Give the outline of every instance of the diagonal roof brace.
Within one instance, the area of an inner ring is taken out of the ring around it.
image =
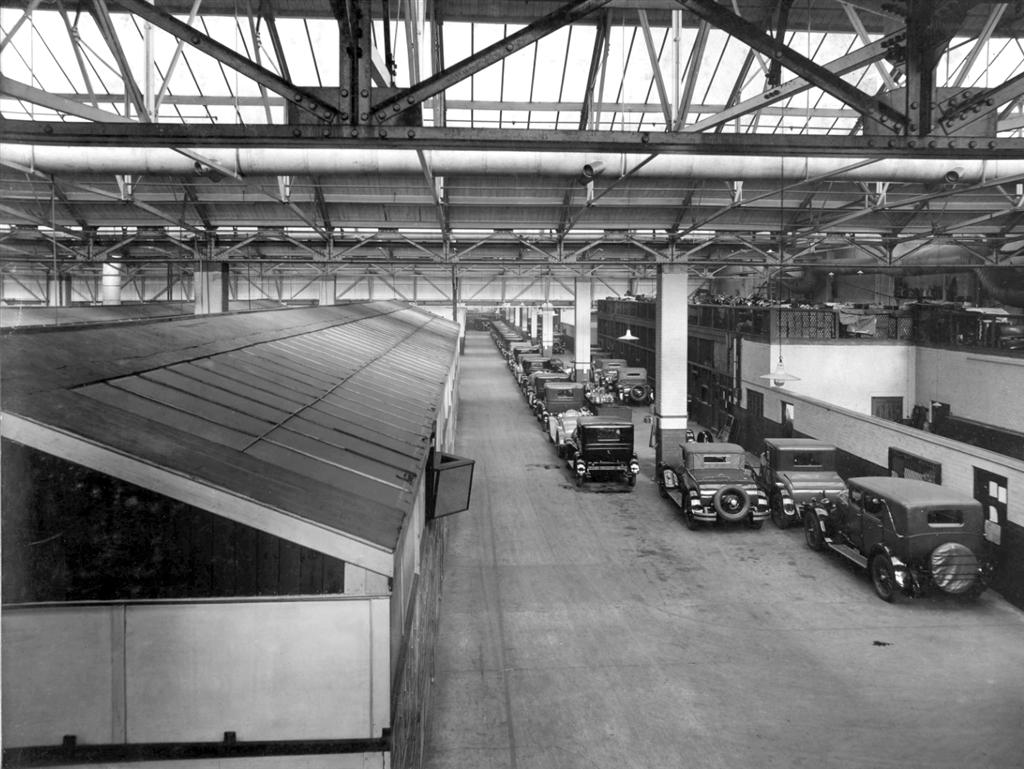
[[[713,0],[675,0],[679,5],[743,42],[752,48],[778,61],[786,68],[845,103],[862,114],[875,119],[898,133],[905,133],[908,120],[905,115],[882,101],[860,90],[829,70],[790,48],[781,44],[756,25],[733,13]]]
[[[196,29],[151,5],[145,0],[110,0],[115,4],[167,32],[276,93],[325,122],[334,122],[338,117],[338,107],[323,100],[315,93],[296,86],[273,72],[264,68]]]
[[[593,11],[607,5],[612,0],[573,0],[567,4],[498,42],[435,74],[425,80],[390,97],[372,107],[376,120],[382,123],[437,94],[560,28],[576,21]],[[132,2],[141,2],[144,0],[128,0]]]

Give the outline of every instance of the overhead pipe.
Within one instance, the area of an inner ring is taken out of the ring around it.
[[[971,184],[991,179],[1024,175],[1024,160],[995,158],[986,160],[893,158],[862,163],[845,157],[713,155],[664,154],[656,156],[607,153],[423,150],[436,175],[521,175],[533,177],[579,176],[584,166],[612,169],[639,167],[630,176],[702,179],[735,179],[776,181],[787,184],[820,177],[857,182],[886,181],[901,183]],[[210,161],[242,175],[328,175],[333,174],[422,175],[422,168],[416,150],[236,148],[202,148],[202,155]],[[72,146],[0,144],[0,156],[7,162],[49,174],[65,173],[194,175],[194,161],[169,148]]]

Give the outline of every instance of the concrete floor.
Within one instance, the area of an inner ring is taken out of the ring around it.
[[[653,454],[640,407],[633,411],[643,472],[636,488],[590,485],[578,489],[529,411],[488,334],[470,332],[463,360],[458,453],[477,459],[471,510],[451,518],[424,766],[428,769],[515,769],[833,767],[952,769],[1024,766],[1024,614],[990,592],[974,603],[938,598],[887,605],[875,596],[866,575],[836,555],[810,552],[800,530],[718,528],[690,533],[670,502],[660,498],[652,478]]]

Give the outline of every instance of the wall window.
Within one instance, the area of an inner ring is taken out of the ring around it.
[[[941,464],[903,451],[895,448],[889,447],[888,466],[892,476],[924,480],[941,486],[942,479]]]

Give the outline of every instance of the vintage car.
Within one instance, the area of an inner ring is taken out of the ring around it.
[[[551,420],[557,415],[570,410],[583,411],[588,409],[585,398],[585,386],[581,383],[570,381],[550,381],[545,383],[543,390],[543,398],[538,401],[539,405],[538,419],[542,424],[544,430],[548,431]]]
[[[540,420],[543,409],[543,392],[547,382],[554,381],[569,381],[569,373],[565,371],[542,370],[532,373],[527,381],[526,396],[528,404],[536,417]]]
[[[785,529],[801,521],[799,506],[815,497],[825,497],[837,494],[847,489],[845,483],[836,471],[836,447],[818,440],[805,438],[767,438],[765,442],[765,448],[760,457],[758,479],[768,499],[771,520],[780,528]]]
[[[678,505],[683,512],[688,528],[695,529],[702,523],[714,523],[719,520],[732,523],[742,522],[751,528],[760,528],[769,514],[767,498],[758,483],[752,468],[746,462],[746,451],[738,444],[719,442],[687,442],[680,444],[681,458],[679,464],[661,463],[657,470],[659,491]]]
[[[915,596],[938,590],[949,594],[975,597],[983,592],[994,574],[994,560],[984,533],[984,511],[981,503],[966,495],[923,480],[881,476],[848,478],[846,491],[838,495],[811,500],[801,506],[807,545],[813,550],[832,549],[860,566],[868,569],[876,594],[889,603],[904,595]]]
[[[596,385],[610,389],[614,389],[614,383],[617,378],[617,374],[619,369],[626,366],[628,362],[624,359],[607,357],[593,361],[592,376],[592,380]]]
[[[634,436],[634,426],[632,420],[617,416],[586,415],[577,417],[576,425],[564,449],[563,454],[579,488],[587,479],[594,480],[611,477],[621,479],[630,487],[635,486],[640,467],[633,444]]]
[[[623,403],[627,403],[643,405],[652,401],[653,392],[648,381],[647,368],[623,366],[618,369],[614,384],[618,400]]]
[[[517,340],[509,344],[505,351],[505,355],[510,369],[514,369],[518,362],[520,356],[524,354],[541,354],[541,347],[528,340]]]
[[[547,356],[532,354],[527,355],[521,355],[516,365],[513,370],[516,380],[521,389],[525,391],[525,385],[530,375],[537,371],[549,369],[551,358]]]

